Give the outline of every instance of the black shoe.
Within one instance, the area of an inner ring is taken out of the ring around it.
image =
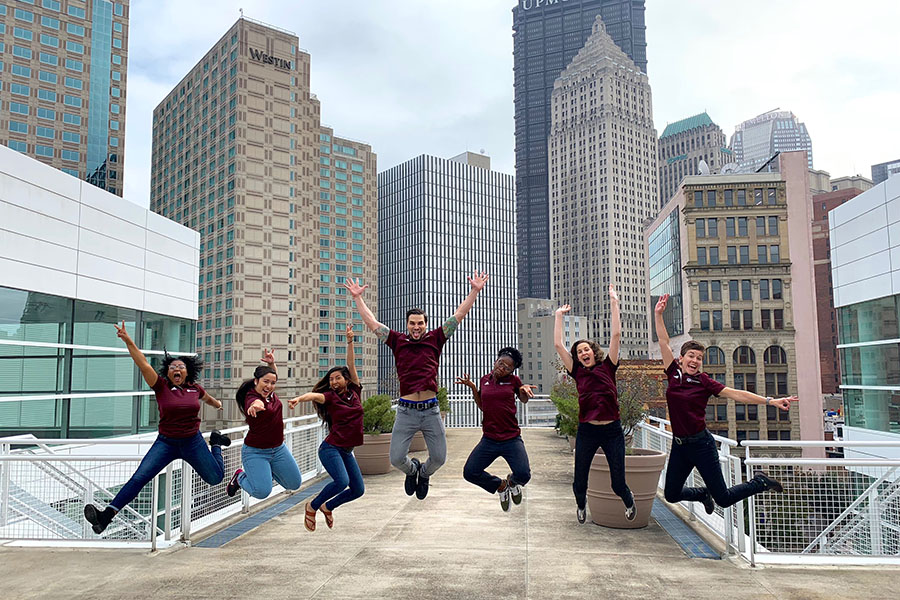
[[[418,485],[418,478],[420,466],[420,461],[416,458],[412,458],[411,461],[415,469],[413,474],[407,474],[405,480],[404,486],[405,492],[409,497],[416,493]]]
[[[586,520],[586,508],[577,508],[576,516],[579,523],[580,524],[584,524]]]
[[[210,435],[209,442],[210,446],[219,446],[226,447],[230,446],[231,442],[230,438],[224,435],[218,430],[213,430]]]
[[[765,491],[783,492],[783,485],[778,481],[771,478],[761,471],[755,471],[753,479],[763,484]]]
[[[632,492],[631,494],[631,505],[625,508],[625,516],[628,521],[633,521],[636,516],[636,506],[634,497]]]
[[[707,514],[712,515],[715,511],[715,503],[711,495],[708,490],[704,490],[704,496],[700,500],[704,507]]]
[[[429,487],[429,478],[423,475],[419,471],[418,481],[415,492],[416,496],[419,500],[423,500],[427,495]]]
[[[109,506],[101,512],[97,507],[91,504],[87,504],[84,508],[84,515],[87,521],[91,523],[93,531],[99,535],[106,529],[117,512]]]

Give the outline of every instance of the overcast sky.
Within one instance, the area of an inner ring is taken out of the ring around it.
[[[334,128],[336,134],[369,143],[377,154],[379,171],[423,153],[449,157],[467,149],[489,153],[495,169],[514,174],[513,72],[511,0],[132,0],[130,21],[125,168],[125,197],[149,205],[152,109],[239,17],[239,7],[246,16],[294,31],[312,59],[311,88],[321,101],[322,123]],[[792,110],[807,126],[812,138],[815,168],[829,171],[834,177],[859,173],[869,177],[870,165],[900,158],[900,53],[897,44],[900,4],[894,0],[754,0],[746,3],[715,0],[646,0],[648,66],[656,127],[660,133],[666,124],[705,110],[730,138],[737,123],[774,108]]]

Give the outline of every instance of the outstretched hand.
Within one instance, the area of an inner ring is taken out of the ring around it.
[[[619,302],[619,297],[616,290],[615,289],[614,285],[610,282],[609,289],[609,295],[611,300],[617,302]]]
[[[455,383],[465,385],[471,388],[475,388],[475,384],[471,379],[468,373],[464,374],[464,375],[456,377]]]
[[[124,320],[123,319],[121,326],[117,325],[118,324],[113,324],[116,329],[117,333],[117,337],[123,340],[127,344],[132,341],[126,329]]]
[[[353,324],[349,322],[346,325],[346,340],[348,344],[352,344],[354,341],[354,337]]]
[[[473,290],[480,292],[484,287],[489,277],[486,272],[479,272],[475,270],[472,276],[467,278]]]
[[[669,294],[663,294],[659,299],[655,307],[654,312],[660,315],[665,311],[669,297]]]
[[[344,283],[345,288],[348,290],[350,294],[354,299],[360,297],[363,293],[368,287],[368,284],[364,285],[360,285],[360,279],[347,278]]]
[[[301,401],[301,397],[297,397],[291,398],[288,402],[289,408],[292,409]]]
[[[262,362],[272,365],[275,361],[274,354],[273,350],[269,349],[263,349]]]
[[[791,397],[775,398],[773,399],[771,404],[785,411],[789,410],[792,402],[798,402],[799,398],[796,396],[789,396]]]
[[[529,384],[523,384],[520,389],[522,390],[529,399],[534,397],[534,390],[537,386]]]
[[[571,310],[571,306],[568,304],[564,304],[557,308],[555,312],[558,315],[567,313]]]
[[[260,400],[258,399],[253,401],[251,405],[247,410],[248,415],[251,417],[256,417],[259,412],[265,412],[265,404]]]

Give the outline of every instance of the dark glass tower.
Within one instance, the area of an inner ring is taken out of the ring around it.
[[[520,0],[513,12],[515,109],[518,297],[550,298],[550,263],[547,142],[550,124],[550,96],[556,79],[586,42],[597,14],[601,16],[608,32],[618,46],[645,72],[647,68],[644,12],[645,0]]]

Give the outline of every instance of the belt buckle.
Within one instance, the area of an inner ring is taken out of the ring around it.
[[[673,440],[679,445],[683,445],[685,444],[685,440],[676,436],[673,436]]]

